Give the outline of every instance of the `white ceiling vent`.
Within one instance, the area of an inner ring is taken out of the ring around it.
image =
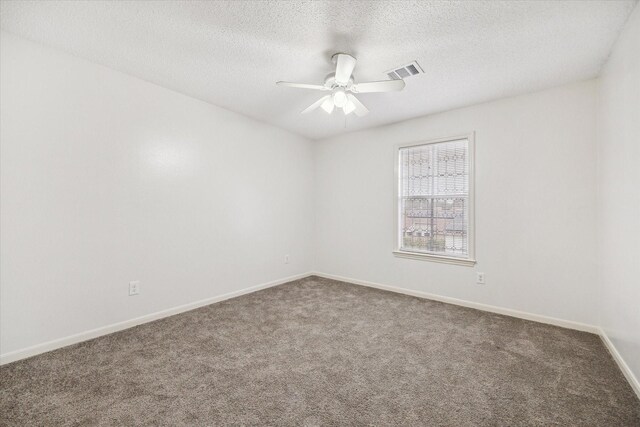
[[[412,62],[399,68],[386,71],[386,73],[390,78],[395,80],[400,79],[404,79],[415,75],[424,73],[424,71],[421,67],[416,61]]]

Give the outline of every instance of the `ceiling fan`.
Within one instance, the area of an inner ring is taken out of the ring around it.
[[[341,108],[346,116],[352,112],[361,117],[365,115],[370,111],[353,95],[359,93],[367,93],[397,91],[401,90],[405,87],[405,83],[402,79],[355,83],[352,74],[356,64],[356,60],[353,56],[343,53],[337,53],[332,56],[332,60],[336,65],[336,72],[328,74],[323,85],[285,82],[280,80],[276,83],[282,86],[331,92],[318,100],[300,113],[306,114],[320,107],[328,113],[332,113],[335,108]]]

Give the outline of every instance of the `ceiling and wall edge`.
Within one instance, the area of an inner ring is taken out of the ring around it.
[[[322,141],[329,140],[336,137],[352,134],[364,130],[376,130],[404,123],[420,120],[427,117],[431,117],[450,112],[491,103],[500,100],[512,99],[531,94],[562,87],[570,84],[599,79],[605,64],[601,66],[598,75],[584,79],[577,80],[523,93],[516,94],[504,97],[490,99],[475,103],[422,115],[401,120],[364,129],[354,129],[338,135],[314,139],[282,127],[222,106],[214,104],[204,99],[195,97],[139,77],[110,67],[88,59],[76,55],[65,50],[43,44],[39,42],[21,36],[2,29],[0,32],[0,37],[5,33],[9,35],[53,50],[59,53],[71,56],[78,60],[87,62],[100,67],[146,83],[182,96],[237,115],[251,120],[261,125],[270,127],[291,134],[309,141],[321,143]]]
[[[227,2],[223,8],[213,3],[151,2],[0,2],[0,26],[4,30],[187,95],[314,140],[401,121],[512,96],[529,93],[598,76],[616,38],[637,2],[633,0],[606,2],[529,2],[497,3],[488,1],[440,3],[425,1],[403,8],[392,2],[357,3],[301,2],[294,8],[276,0],[260,2]],[[338,51],[356,56],[355,82],[387,79],[386,70],[417,60],[425,73],[409,78],[403,91],[385,94],[364,94],[361,100],[371,113],[359,119],[320,112],[301,117],[298,113],[320,97],[313,91],[276,87],[276,80],[321,83],[333,67],[329,58]],[[399,33],[395,28],[411,28]],[[348,19],[356,13],[359,20]]]
[[[48,45],[32,39],[27,38],[4,29],[0,29],[0,38],[3,34],[20,39],[24,41],[38,45],[65,55],[71,56],[77,60],[86,62],[94,65],[146,83],[189,99],[197,101],[212,107],[232,113],[255,122],[261,125],[270,127],[304,139],[308,141],[314,141],[308,137],[301,134],[271,123],[213,103],[204,99],[193,96],[182,92],[156,83],[124,71],[119,70],[89,59],[83,57],[59,48]]]

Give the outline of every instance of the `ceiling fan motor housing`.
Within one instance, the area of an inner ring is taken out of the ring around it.
[[[325,81],[324,86],[328,88],[332,89],[336,87],[343,87],[348,88],[352,86],[354,81],[354,76],[352,75],[349,80],[350,81],[346,84],[339,84],[335,79],[335,73],[334,72],[330,73],[325,77]]]

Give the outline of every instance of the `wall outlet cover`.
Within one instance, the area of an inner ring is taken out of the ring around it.
[[[485,273],[479,272],[477,272],[477,278],[476,283],[479,284],[485,284]]]
[[[140,281],[132,281],[130,282],[129,283],[129,296],[131,296],[138,295],[140,292]]]

